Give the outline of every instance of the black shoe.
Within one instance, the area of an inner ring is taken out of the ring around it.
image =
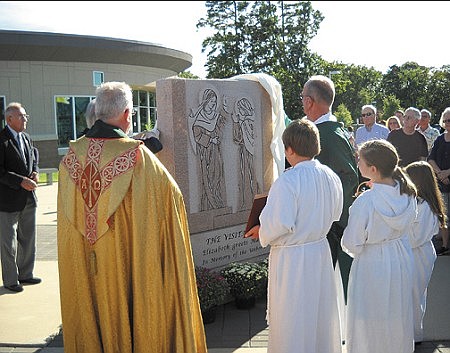
[[[447,253],[450,250],[446,247],[442,246],[437,252],[436,250],[436,253],[439,257],[439,255],[443,255]]]
[[[37,284],[41,283],[41,279],[36,277],[31,277],[33,278],[24,279],[20,280],[19,278],[19,283],[24,284],[31,284],[29,285]]]
[[[22,292],[23,290],[23,289],[22,285],[18,284],[13,284],[15,285],[7,286],[3,286],[7,289],[11,291],[18,292]]]

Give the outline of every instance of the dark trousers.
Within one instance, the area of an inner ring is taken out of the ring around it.
[[[14,212],[0,212],[0,246],[1,256],[2,276],[3,284],[6,286],[17,285],[19,280],[26,279],[33,277],[33,272],[35,260],[36,246],[36,205],[33,199],[29,197],[25,207],[22,211]]]
[[[339,260],[339,267],[341,275],[344,293],[345,303],[347,303],[347,291],[349,275],[352,262],[353,258],[343,251],[340,243],[343,233],[343,228],[338,225],[337,223],[333,223],[332,227],[327,235],[327,239],[330,247],[333,263],[334,268]]]

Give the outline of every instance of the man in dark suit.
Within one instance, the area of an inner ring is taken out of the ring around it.
[[[5,111],[5,117],[7,125],[0,133],[0,240],[2,275],[3,284],[5,288],[18,293],[23,290],[22,284],[35,284],[40,283],[41,279],[33,276],[36,247],[36,214],[37,200],[35,192],[38,180],[38,154],[29,135],[23,132],[30,117],[20,103],[13,102],[8,105]]]

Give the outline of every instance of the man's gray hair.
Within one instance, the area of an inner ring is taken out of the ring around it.
[[[306,93],[311,96],[314,100],[323,102],[327,104],[331,108],[335,98],[335,87],[333,81],[327,77],[322,75],[315,75],[310,78],[305,85]]]
[[[22,104],[18,102],[12,102],[10,103],[9,103],[5,110],[4,115],[5,113],[5,117],[7,117],[14,111],[18,111],[22,108],[23,108]]]
[[[106,82],[96,89],[95,110],[95,114],[97,118],[106,121],[111,118],[116,117],[123,113],[127,109],[133,109],[132,90],[130,86],[124,82]]]
[[[414,112],[413,113],[413,114],[416,119],[420,119],[421,117],[421,113],[419,109],[414,107],[410,107],[405,110],[405,116],[408,111]]]
[[[95,99],[94,99],[90,101],[86,109],[85,116],[86,124],[88,129],[90,129],[94,124],[97,119],[95,113]]]
[[[362,112],[363,110],[368,108],[369,110],[370,108],[376,117],[377,112],[377,108],[374,105],[368,104],[369,105],[365,105],[361,108]]]

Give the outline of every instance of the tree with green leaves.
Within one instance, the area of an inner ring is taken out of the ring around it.
[[[393,116],[398,109],[401,109],[400,101],[396,96],[391,94],[383,98],[383,114],[382,118],[386,121],[389,117]]]
[[[336,116],[337,120],[343,123],[345,128],[353,124],[353,121],[352,116],[350,112],[345,105],[346,104],[341,103],[337,108],[334,114]]]
[[[179,72],[178,77],[188,79],[199,79],[199,76],[195,75],[188,71],[184,71],[180,73]]]
[[[240,74],[245,73],[242,67],[242,62],[245,57],[245,53],[249,48],[249,44],[246,37],[247,15],[249,5],[249,1],[206,1],[207,14],[206,18],[201,18],[197,24],[197,28],[209,27],[215,30],[214,34],[203,40],[202,47],[202,52],[205,52],[208,48],[206,65],[208,73],[208,78],[226,78]]]
[[[446,107],[450,106],[450,65],[445,65],[440,70],[434,69],[431,70],[431,76],[428,82],[426,101],[424,108],[425,108],[431,111],[433,115],[430,124],[437,124],[440,118],[441,114],[445,109]]]
[[[444,66],[440,69],[427,68],[414,62],[408,62],[400,66],[392,65],[386,74],[368,67],[336,62],[328,62],[308,49],[311,40],[317,33],[324,17],[320,11],[314,10],[310,1],[206,1],[207,15],[198,21],[197,28],[212,28],[214,33],[202,42],[202,52],[207,51],[207,78],[228,78],[239,74],[263,72],[273,76],[280,82],[283,92],[284,107],[288,116],[293,120],[304,116],[300,96],[304,83],[313,75],[321,74],[330,77],[332,72],[337,72],[332,78],[336,88],[336,96],[334,107],[344,104],[351,114],[353,121],[357,122],[363,105],[374,104],[381,116],[388,117],[395,106],[404,107],[414,106],[420,109],[427,108],[433,113],[432,123],[436,123],[441,113],[450,103],[450,66]]]
[[[313,9],[311,3],[298,1],[290,2],[279,1],[274,3],[266,1],[206,1],[207,13],[206,18],[201,18],[197,24],[197,28],[209,27],[215,30],[214,34],[206,38],[202,44],[202,52],[207,51],[208,56],[206,65],[208,73],[207,78],[227,78],[240,74],[262,72],[273,76],[281,83],[286,114],[292,119],[303,117],[300,95],[303,85],[311,75],[318,72],[322,66],[322,59],[308,49],[308,45],[312,38],[316,35],[323,17],[319,11]]]
[[[373,104],[377,106],[377,102],[381,102],[383,94],[380,88],[381,85],[382,73],[373,68],[369,68],[362,66],[352,65],[347,65],[340,63],[327,64],[326,68],[327,72],[339,72],[332,76],[336,91],[336,96],[334,106],[336,107],[343,103],[350,112],[354,123],[358,123],[358,118],[361,113],[361,106],[368,104]]]
[[[414,62],[408,62],[400,66],[393,65],[383,77],[382,82],[382,87],[386,96],[393,95],[399,99],[402,107],[416,107],[420,109],[427,104],[427,87],[431,76],[429,69]]]

